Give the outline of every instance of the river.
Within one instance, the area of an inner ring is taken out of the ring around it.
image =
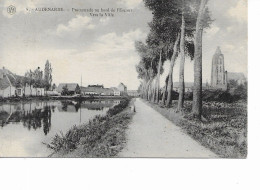
[[[0,103],[0,157],[46,157],[52,153],[52,151],[46,147],[45,143],[50,143],[51,139],[58,133],[62,133],[65,134],[72,126],[87,123],[92,118],[97,115],[104,115],[109,108],[119,103],[121,100],[100,100],[96,101],[85,101],[81,102],[69,101],[37,101],[13,103]]]

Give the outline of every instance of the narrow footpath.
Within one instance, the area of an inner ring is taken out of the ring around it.
[[[127,131],[127,138],[126,147],[119,153],[118,157],[151,157],[192,158],[216,158],[217,156],[212,152],[201,145],[186,134],[180,130],[182,129],[176,126],[159,113],[147,105],[139,99],[136,99],[135,103],[136,113],[133,118],[133,120],[129,127]]]

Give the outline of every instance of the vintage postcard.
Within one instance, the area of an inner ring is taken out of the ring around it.
[[[247,65],[248,21],[247,0],[230,0],[226,1],[212,0],[77,0],[1,0],[0,6],[0,157],[34,157],[109,158],[113,157],[128,158],[243,158],[247,158]]]

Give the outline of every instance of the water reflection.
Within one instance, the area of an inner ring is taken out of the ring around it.
[[[81,102],[73,101],[35,101],[23,103],[20,102],[16,103],[0,103],[0,157],[18,157],[22,156],[27,157],[43,157],[47,156],[51,153],[43,143],[50,143],[51,139],[58,133],[62,132],[64,134],[74,125],[86,123],[91,119],[97,115],[104,115],[109,108],[119,103],[119,101],[109,100],[101,100],[99,101],[85,101]]]
[[[24,127],[28,128],[29,130],[33,129],[35,130],[41,128],[46,136],[49,132],[51,127],[52,115],[56,110],[59,112],[66,112],[70,113],[77,112],[81,112],[81,109],[94,110],[98,111],[102,111],[106,108],[109,108],[116,104],[120,103],[120,101],[107,100],[97,101],[85,101],[81,102],[71,101],[57,101],[49,102],[45,101],[37,102],[15,103],[5,104],[0,105],[0,122],[1,128],[9,124],[22,123]],[[80,116],[80,122],[81,120],[81,114]]]

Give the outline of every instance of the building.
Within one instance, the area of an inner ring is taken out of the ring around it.
[[[136,90],[127,90],[128,97],[129,96],[134,97],[138,97],[139,95],[138,91]]]
[[[119,89],[115,87],[113,87],[109,88],[113,91],[113,95],[116,96],[121,96],[121,93]]]
[[[245,84],[247,80],[246,79],[245,75],[243,73],[239,73],[229,72],[227,74],[228,83],[229,82],[232,80],[236,82],[237,82],[238,85]]]
[[[16,75],[11,72],[3,67],[3,69],[0,69],[0,97],[7,98],[5,97],[10,97],[21,96],[19,97],[26,96],[43,96],[45,95],[45,91],[44,88],[36,88],[27,84],[24,87],[21,83],[22,79],[24,79],[24,77]],[[19,86],[18,84],[19,82]]]
[[[113,96],[114,94],[113,90],[108,88],[104,88],[104,86],[102,85],[88,85],[88,87],[81,87],[81,91],[83,95],[94,95],[109,96]]]
[[[84,86],[80,87],[81,89],[81,94],[84,95],[99,95],[100,94],[99,91],[100,88],[96,87],[82,87]]]
[[[211,87],[215,88],[216,89],[221,89],[226,90],[227,88],[227,72],[225,69],[224,60],[224,56],[221,51],[220,48],[221,47],[217,47],[215,54],[213,56],[212,60],[211,77]]]
[[[193,82],[185,82],[185,92],[192,92],[193,88]],[[179,82],[174,82],[173,85],[173,90],[177,92],[179,92],[179,86],[180,86]]]
[[[184,87],[185,85],[185,92],[192,92],[193,90],[193,82],[185,82],[184,85],[185,83]],[[173,85],[173,90],[177,92],[179,92],[179,88],[180,84],[179,82],[174,82]],[[202,88],[203,90],[208,89],[208,87],[207,83],[202,83]]]
[[[120,92],[121,97],[122,96],[127,95],[127,87],[122,83],[120,83],[117,88]]]
[[[68,94],[71,95],[80,94],[81,92],[81,90],[78,84],[76,83],[60,83],[57,89],[57,92],[62,94],[64,88],[67,87],[68,91]]]
[[[2,69],[0,69],[0,97],[4,97],[3,98],[16,96],[15,80],[14,76],[12,76],[11,72],[10,72],[4,68]]]
[[[225,71],[224,56],[219,48],[221,47],[217,47],[217,49],[214,55],[213,56],[212,62],[211,77],[211,82],[210,89],[218,89],[227,90],[228,83],[232,80],[237,82],[240,86],[240,84],[245,84],[246,80],[247,82],[246,78],[243,73],[229,72]]]
[[[105,89],[102,89],[101,95],[106,96],[113,96],[114,95],[114,91],[112,89],[108,88],[103,88]]]
[[[24,87],[20,87],[16,89],[16,95],[21,97],[26,96],[44,96],[45,94],[45,89],[43,88],[36,88],[32,86],[29,86],[27,83]]]

